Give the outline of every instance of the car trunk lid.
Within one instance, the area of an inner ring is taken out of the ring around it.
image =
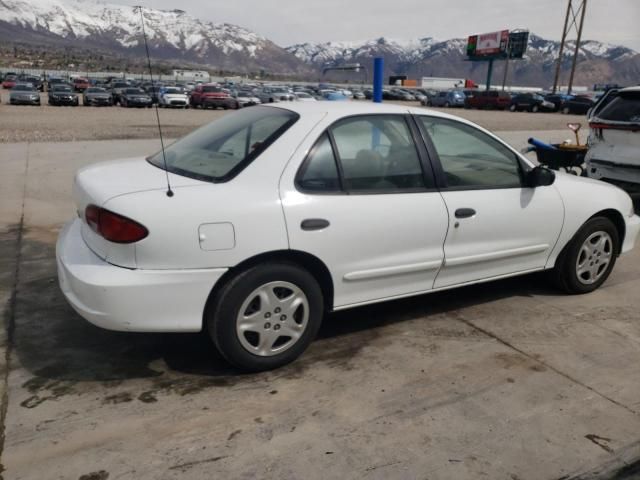
[[[167,175],[164,170],[154,166],[141,157],[135,158],[100,163],[81,169],[76,175],[73,187],[73,197],[77,210],[78,215],[82,222],[82,235],[89,248],[99,257],[115,265],[131,268],[136,268],[135,255],[135,244],[119,244],[108,241],[90,228],[85,217],[85,209],[90,205],[104,206],[109,200],[119,196],[140,192],[157,190],[161,192],[167,190]],[[169,173],[169,180],[173,190],[196,185],[201,185],[205,182]]]

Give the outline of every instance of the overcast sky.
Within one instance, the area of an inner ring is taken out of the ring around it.
[[[265,36],[282,46],[311,41],[363,40],[382,36],[405,39],[430,36],[441,40],[466,37],[471,34],[507,29],[526,28],[542,37],[560,40],[567,0],[293,0],[166,0],[110,0],[114,3],[139,4],[154,8],[171,9],[180,8],[197,17],[217,22],[226,22],[243,26]],[[589,0],[585,22],[583,38],[624,45],[640,51],[640,0]]]

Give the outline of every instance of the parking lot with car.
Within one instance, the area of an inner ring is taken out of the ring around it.
[[[218,355],[206,333],[115,333],[92,326],[72,310],[57,285],[55,242],[62,225],[78,213],[71,194],[74,171],[99,161],[152,155],[159,150],[154,113],[146,109],[8,105],[8,90],[0,108],[0,153],[4,160],[0,174],[3,273],[0,294],[6,300],[7,338],[5,442],[1,460],[8,478],[38,479],[45,470],[53,478],[258,478],[266,476],[284,478],[389,478],[389,472],[408,478],[615,478],[638,470],[640,413],[638,378],[640,327],[637,321],[640,256],[637,249],[620,258],[608,281],[589,295],[565,296],[541,273],[332,313],[325,318],[317,338],[297,361],[270,372],[244,374]],[[460,108],[452,112],[482,125],[520,150],[532,135],[554,145],[572,137],[566,122],[586,122],[585,116]],[[161,124],[168,138],[175,139],[210,121],[230,114],[220,109],[160,109]],[[277,88],[259,92],[278,96],[301,112],[305,108]],[[393,99],[394,103],[418,109],[418,99]],[[181,216],[173,214],[166,218],[167,229]],[[349,96],[336,90],[322,94]],[[127,103],[125,86],[118,94]]]

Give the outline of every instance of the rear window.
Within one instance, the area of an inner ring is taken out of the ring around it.
[[[206,86],[202,88],[202,91],[206,93],[210,93],[223,92],[223,89],[219,87],[207,86]]]
[[[297,121],[300,115],[284,109],[267,107],[254,107],[250,109],[244,109],[222,117],[202,127],[171,145],[165,149],[167,170],[176,174],[211,182],[222,182],[228,180],[240,172]],[[147,160],[154,165],[164,169],[163,153],[159,152]]]
[[[598,115],[599,119],[608,121],[640,123],[640,93],[639,91],[636,95],[624,94],[620,94],[615,98],[605,107],[601,111]]]

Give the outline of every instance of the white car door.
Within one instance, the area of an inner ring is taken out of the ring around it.
[[[450,226],[445,243],[445,262],[435,281],[435,289],[497,277],[542,269],[557,241],[563,224],[564,210],[561,198],[554,185],[534,188],[526,187],[524,163],[514,151],[492,136],[473,126],[453,120],[420,115],[416,117],[423,133],[436,171],[436,177],[449,212]]]
[[[293,158],[281,179],[280,188],[291,249],[306,252],[320,259],[330,270],[334,286],[334,308],[341,307],[430,290],[443,260],[443,245],[448,225],[448,218],[442,197],[434,187],[434,181],[423,144],[414,142],[418,132],[408,115],[360,115],[339,120],[324,132],[317,132],[311,140],[316,142],[305,157],[306,149]]]

